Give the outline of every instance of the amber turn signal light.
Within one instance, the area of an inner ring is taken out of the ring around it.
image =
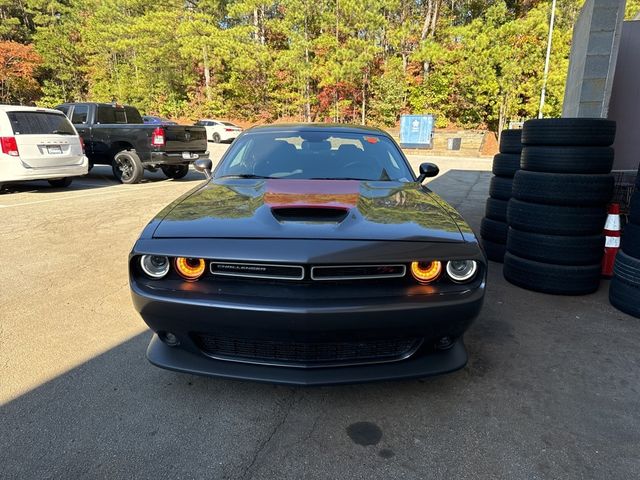
[[[178,257],[175,261],[175,267],[180,276],[187,280],[196,280],[202,276],[205,270],[205,259],[193,258]]]
[[[411,272],[414,278],[419,282],[423,284],[427,284],[432,282],[436,280],[441,275],[442,271],[442,263],[436,260],[429,262],[411,262]]]

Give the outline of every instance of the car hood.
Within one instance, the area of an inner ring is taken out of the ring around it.
[[[265,238],[422,241],[463,242],[464,238],[452,216],[443,206],[443,202],[438,196],[416,183],[345,180],[219,179],[210,182],[187,197],[177,202],[159,215],[157,226],[153,234],[154,238]]]

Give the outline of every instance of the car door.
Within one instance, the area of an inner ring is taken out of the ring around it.
[[[73,126],[62,112],[53,112],[45,110],[18,110],[6,112],[11,125],[18,149],[20,159],[28,168],[46,168],[68,166],[81,164],[83,160],[83,154],[79,136]]]
[[[85,142],[85,151],[87,155],[93,155],[93,144],[91,136],[91,129],[89,121],[89,105],[74,105],[71,114],[71,122]]]

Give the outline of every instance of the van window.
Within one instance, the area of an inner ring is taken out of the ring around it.
[[[73,110],[72,119],[72,124],[83,124],[87,123],[88,107],[87,105],[76,105]]]
[[[15,135],[48,134],[71,135],[76,135],[75,130],[65,115],[61,113],[42,112],[30,111],[16,111],[12,112],[6,112]]]

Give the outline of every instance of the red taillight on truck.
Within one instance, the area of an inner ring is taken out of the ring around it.
[[[17,144],[15,137],[0,137],[0,144],[2,153],[7,154],[11,156],[19,156]]]
[[[158,127],[153,131],[151,143],[153,147],[160,147],[165,146],[165,132],[163,128],[162,127]]]

